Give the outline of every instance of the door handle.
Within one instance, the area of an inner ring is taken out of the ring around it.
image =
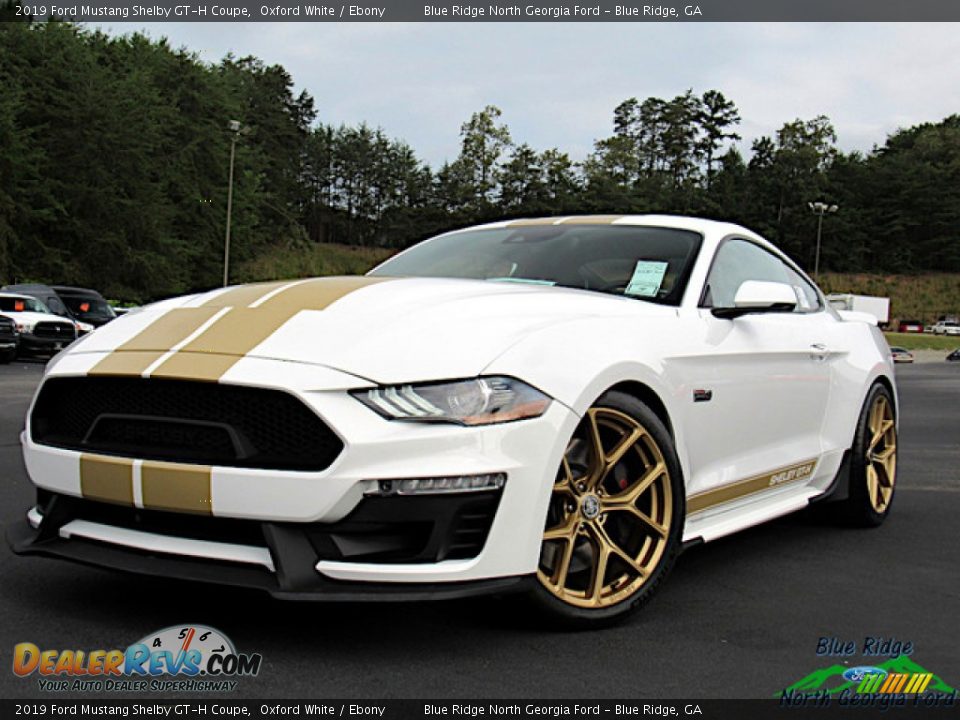
[[[810,346],[813,350],[820,352],[826,352],[827,348],[826,344],[820,343],[815,343]]]
[[[825,361],[829,353],[828,352],[827,345],[823,343],[812,343],[809,348],[813,351],[811,354],[811,359],[820,362]]]

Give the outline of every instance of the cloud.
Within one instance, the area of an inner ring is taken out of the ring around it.
[[[457,156],[459,124],[487,104],[499,105],[516,141],[542,148],[557,146],[580,160],[590,151],[594,140],[610,133],[612,109],[626,97],[673,96],[691,88],[696,92],[717,88],[740,107],[745,148],[758,135],[771,134],[785,121],[825,114],[835,123],[842,149],[867,151],[899,127],[942,118],[956,111],[955,100],[960,94],[959,42],[951,24],[561,23],[252,23],[246,24],[170,23],[145,26],[148,34],[197,51],[205,61],[215,62],[229,51],[285,66],[300,88],[314,95],[322,122],[355,124],[364,121],[408,142],[433,166]],[[130,24],[103,25],[110,33],[131,32]]]

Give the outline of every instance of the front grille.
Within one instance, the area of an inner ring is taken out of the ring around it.
[[[43,384],[31,417],[31,438],[37,443],[68,449],[119,456],[199,464],[283,470],[318,471],[329,467],[344,447],[339,438],[315,413],[293,396],[282,391],[189,381],[133,378],[87,377],[83,378],[52,378]]]
[[[16,336],[15,325],[13,321],[8,318],[0,316],[0,339],[7,340],[13,340]]]
[[[40,322],[34,328],[33,333],[36,337],[43,338],[70,340],[75,339],[76,330],[72,324],[63,322]]]

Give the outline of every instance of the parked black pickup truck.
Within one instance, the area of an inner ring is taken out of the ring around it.
[[[11,319],[4,316],[0,316],[0,364],[6,364],[12,361],[16,356],[19,343],[19,336],[16,331],[15,322]]]

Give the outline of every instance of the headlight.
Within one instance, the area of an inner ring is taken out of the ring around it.
[[[22,333],[32,333],[36,324],[35,322],[31,322],[22,320],[15,321],[17,332]]]
[[[551,399],[536,389],[516,379],[507,377],[485,377],[452,382],[389,386],[353,392],[353,396],[382,416],[389,419],[428,422],[448,422],[466,425],[481,425],[506,422],[540,416],[546,411]]]
[[[85,333],[91,332],[96,328],[91,324],[80,321],[76,321],[76,325],[78,332]]]

